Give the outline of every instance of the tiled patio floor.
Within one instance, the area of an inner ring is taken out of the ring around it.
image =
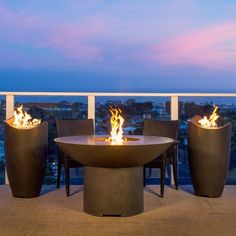
[[[173,236],[178,235],[215,236],[236,235],[236,186],[226,186],[223,196],[217,199],[201,198],[192,195],[192,186],[181,186],[179,192],[167,186],[165,192],[165,197],[162,199],[155,194],[159,192],[159,186],[149,186],[145,188],[145,212],[136,216],[123,218],[115,217],[97,217],[89,215],[83,212],[83,191],[82,186],[72,186],[73,195],[69,198],[65,196],[65,192],[64,188],[57,190],[52,186],[43,188],[42,194],[40,197],[32,199],[21,199],[12,197],[8,186],[0,186],[0,236],[11,235],[17,236],[26,235],[36,236],[40,235],[73,236],[82,235],[80,236],[93,235],[103,236],[110,235],[132,235],[136,236],[140,235],[168,235]]]

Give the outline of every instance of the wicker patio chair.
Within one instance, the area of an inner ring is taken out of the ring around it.
[[[161,197],[165,196],[164,195],[164,188],[165,178],[166,166],[172,163],[174,176],[175,186],[177,190],[178,188],[178,170],[177,166],[178,158],[177,150],[178,150],[177,146],[178,142],[177,140],[179,125],[179,121],[177,120],[165,120],[149,119],[145,119],[144,122],[143,135],[148,136],[161,136],[171,138],[175,140],[176,140],[166,152],[160,156],[159,156],[152,161],[148,163],[144,166],[144,187],[145,185],[145,168],[159,168],[161,171],[160,180],[161,178]]]
[[[61,120],[57,119],[56,121],[58,138],[59,137],[71,136],[80,135],[93,135],[94,133],[94,128],[93,119],[81,120]],[[64,153],[58,148],[58,152],[57,159],[58,157],[57,180],[57,188],[61,187],[60,186],[62,164],[64,164],[65,173],[66,191],[67,196],[69,196],[70,192],[69,185],[70,187],[70,168],[78,167],[82,167],[84,165],[83,164],[76,161]]]

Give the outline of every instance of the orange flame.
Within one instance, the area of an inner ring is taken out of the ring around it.
[[[29,114],[25,111],[23,111],[23,105],[19,106],[21,107],[16,108],[16,110],[14,112],[14,119],[13,126],[20,129],[26,129],[34,127],[40,124],[41,122],[41,120],[39,119],[32,119],[31,115]]]
[[[212,128],[217,127],[217,125],[216,120],[220,117],[218,116],[220,115],[216,114],[218,107],[216,106],[214,106],[214,109],[209,119],[208,119],[205,115],[203,119],[199,120],[199,124],[200,123],[202,127],[207,128]]]
[[[125,139],[123,137],[123,129],[122,127],[124,122],[124,118],[121,115],[121,110],[118,108],[112,108],[111,106],[110,110],[111,116],[110,120],[111,126],[111,130],[110,134],[111,136],[107,139],[105,140],[111,142],[111,144],[116,144],[121,145],[124,140],[125,142]]]

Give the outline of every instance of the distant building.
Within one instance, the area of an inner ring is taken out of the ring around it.
[[[148,119],[152,118],[152,113],[151,112],[147,113],[149,112],[145,113],[143,113],[142,118],[144,119]]]
[[[109,106],[109,105],[113,105],[114,107],[114,105],[119,106],[123,103],[122,102],[121,100],[107,100],[105,104]]]

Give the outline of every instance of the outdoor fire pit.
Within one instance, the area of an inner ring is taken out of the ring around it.
[[[38,196],[40,193],[45,170],[47,153],[48,141],[48,126],[47,122],[40,123],[40,122],[29,123],[25,122],[23,126],[18,126],[17,121],[19,119],[14,117],[5,121],[5,148],[6,166],[8,178],[12,193],[13,197],[23,197],[27,198],[34,197]],[[23,124],[22,122],[19,123]]]
[[[72,136],[66,137],[56,138],[55,141],[63,151],[71,157],[84,165],[84,211],[90,214],[98,216],[130,216],[143,212],[143,165],[149,162],[166,151],[174,141],[173,139],[163,137],[141,136],[127,136],[122,144],[116,144],[109,142],[107,137],[95,136]]]
[[[200,196],[215,197],[219,197],[222,195],[227,175],[229,164],[230,157],[231,135],[231,123],[228,123],[222,126],[213,126],[203,127],[200,123],[206,121],[205,116],[203,120],[200,116],[196,116],[188,121],[188,152],[190,172],[192,178],[192,182],[194,190],[196,195]]]

